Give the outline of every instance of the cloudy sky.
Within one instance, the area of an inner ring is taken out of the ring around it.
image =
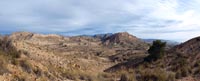
[[[65,35],[76,35],[87,34],[87,35],[103,33],[110,33],[121,32],[125,31],[130,33],[138,37],[143,38],[153,38],[173,40],[180,41],[184,41],[193,37],[200,36],[200,0],[0,0],[0,30],[1,34],[9,33],[19,31],[25,31],[43,33],[53,33]]]

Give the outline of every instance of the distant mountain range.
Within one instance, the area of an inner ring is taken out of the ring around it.
[[[147,43],[151,44],[153,41],[158,40],[162,40],[160,41],[165,42],[169,45],[173,45],[172,46],[180,44],[179,42],[171,40],[159,39],[147,39],[139,38],[142,40]],[[113,35],[113,33],[105,33],[107,34],[103,34],[89,35],[81,35],[84,36],[88,36],[102,39],[102,40],[109,36]]]
[[[162,40],[160,41],[165,42],[169,45],[177,45],[181,43],[174,41],[170,40],[158,39],[141,39],[147,43],[151,43],[156,40]]]

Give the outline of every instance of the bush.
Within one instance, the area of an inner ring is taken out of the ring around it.
[[[191,68],[190,68],[186,66],[179,68],[176,73],[176,78],[179,79],[183,77],[187,77],[191,72]]]
[[[147,69],[142,70],[138,73],[141,75],[137,78],[139,78],[138,81],[175,81],[175,74],[172,72],[168,72],[162,69],[158,68],[153,69],[149,69],[145,68]]]
[[[115,73],[116,75],[114,76],[119,76],[120,80],[121,81],[136,81],[135,70],[131,69],[126,69],[128,70],[119,70]],[[115,80],[116,80],[116,79],[115,78]]]
[[[199,75],[200,73],[200,67],[196,67],[198,68],[192,73],[195,75]]]
[[[26,81],[25,78],[25,77],[14,75],[13,79],[10,81]]]
[[[23,60],[19,61],[19,63],[20,67],[21,66],[23,70],[29,73],[33,72],[32,71],[32,65],[26,60]]]
[[[3,53],[4,51],[4,54],[8,55],[10,57],[16,59],[14,58],[19,58],[20,57],[20,53],[11,45],[11,42],[8,38],[8,36],[6,36],[2,39],[0,39],[0,49]]]
[[[75,81],[79,80],[83,81],[81,80],[88,81],[94,81],[94,80],[96,77],[88,73],[84,72],[80,70],[67,70],[64,68],[57,68],[57,71],[60,72],[61,72],[61,76],[71,80],[75,80]]]
[[[135,76],[132,75],[134,74],[125,73],[121,75],[120,80],[121,81],[136,81]]]
[[[128,76],[126,74],[122,74],[120,80],[121,81],[128,81]]]
[[[180,70],[177,70],[175,77],[176,79],[180,79],[182,76],[182,74]]]
[[[150,47],[148,51],[149,55],[147,58],[144,59],[147,61],[154,61],[163,57],[164,55],[165,50],[166,42],[161,42],[161,40],[155,40],[157,41],[153,41],[153,45]]]
[[[172,71],[176,72],[176,78],[179,79],[183,77],[185,77],[191,74],[192,72],[192,70],[190,64],[187,60],[188,59],[181,56],[179,56],[179,58],[178,56],[172,64],[172,68],[171,66]]]
[[[9,72],[6,67],[8,63],[7,62],[7,58],[5,57],[6,56],[0,55],[0,75],[4,75],[2,74]]]
[[[200,65],[199,61],[198,63],[197,61],[194,66],[195,67],[199,67]]]

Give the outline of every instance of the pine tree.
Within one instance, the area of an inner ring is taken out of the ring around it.
[[[162,42],[161,40],[155,40],[157,41],[153,41],[153,43],[149,50],[148,49],[149,56],[144,60],[149,61],[154,61],[158,59],[161,59],[164,55],[166,44],[166,42]]]

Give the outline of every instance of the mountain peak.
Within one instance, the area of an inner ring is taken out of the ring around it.
[[[136,38],[138,37],[132,35],[127,32],[121,32],[113,34],[116,36],[123,37]]]
[[[109,36],[103,40],[103,43],[106,45],[112,45],[110,46],[115,45],[116,45],[119,46],[117,45],[131,47],[134,49],[147,49],[148,46],[147,43],[144,42],[135,36],[132,35],[127,32],[118,32],[120,33],[116,33],[114,34]]]
[[[107,42],[114,43],[119,43],[131,41],[135,41],[139,40],[137,37],[132,35],[127,32],[118,32],[120,33],[116,33],[108,37],[103,41],[105,42],[109,43]]]
[[[126,32],[119,32],[114,34],[123,34],[126,35],[124,34],[128,35],[130,33]]]

